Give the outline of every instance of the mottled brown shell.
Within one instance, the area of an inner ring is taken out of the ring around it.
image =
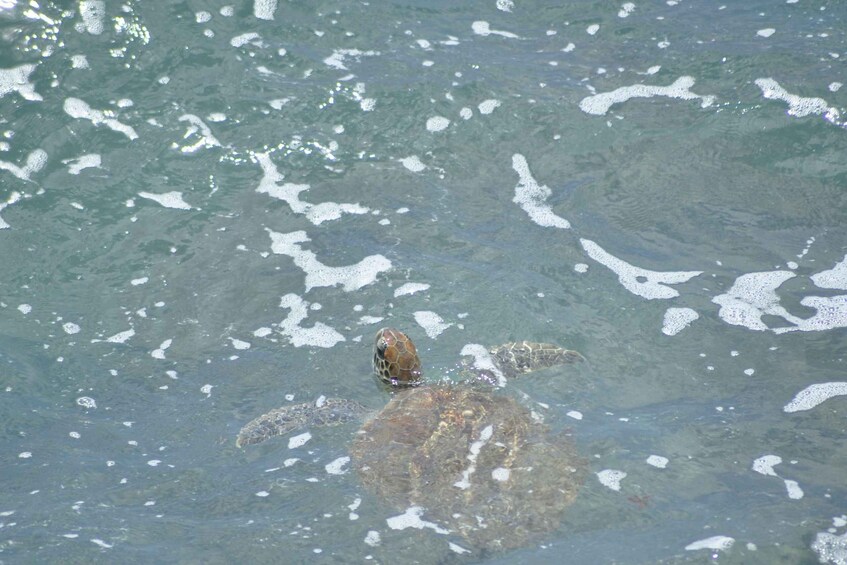
[[[580,481],[582,462],[568,438],[550,433],[546,427],[533,419],[528,409],[511,397],[465,386],[436,385],[400,391],[375,418],[365,424],[355,438],[351,449],[354,465],[366,487],[389,501],[401,511],[411,506],[423,506],[425,519],[432,520],[465,538],[474,548],[494,550],[514,548],[558,528],[564,509],[574,501]]]

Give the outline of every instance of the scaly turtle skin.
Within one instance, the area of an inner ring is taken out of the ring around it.
[[[407,336],[398,330],[388,328],[378,331],[374,345],[374,371],[381,380],[400,388],[382,410],[375,414],[356,402],[338,399],[287,406],[271,411],[247,424],[238,435],[237,446],[244,446],[308,426],[329,425],[359,419],[367,420],[351,442],[350,455],[364,486],[401,510],[421,506],[427,520],[433,520],[465,538],[469,544],[483,551],[515,548],[558,527],[564,510],[573,502],[579,485],[582,462],[568,438],[551,433],[522,403],[485,385],[492,379],[488,373],[469,384],[442,384],[422,385],[422,374],[415,346]],[[583,359],[578,353],[548,344],[520,342],[502,345],[490,351],[494,369],[508,377]]]

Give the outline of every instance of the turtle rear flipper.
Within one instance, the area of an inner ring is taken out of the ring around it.
[[[552,344],[522,341],[507,343],[494,348],[490,352],[498,367],[507,378],[534,371],[565,364],[578,362],[584,360],[583,356],[576,351],[568,350]]]
[[[318,402],[313,402],[284,406],[270,411],[258,417],[247,424],[241,429],[236,440],[236,447],[259,443],[275,436],[282,435],[304,428],[336,425],[352,421],[362,421],[370,412],[367,408],[356,402],[343,399],[322,399]]]

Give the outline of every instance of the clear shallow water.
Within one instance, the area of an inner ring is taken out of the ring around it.
[[[847,451],[842,390],[845,379],[847,204],[845,196],[844,6],[802,1],[715,5],[699,3],[572,4],[280,4],[198,5],[3,4],[0,91],[4,133],[0,155],[0,351],[3,418],[0,561],[292,561],[543,562],[566,555],[573,561],[672,562],[844,562]],[[405,328],[416,338],[431,376],[452,367],[464,345],[526,338],[554,341],[582,351],[588,363],[517,383],[554,429],[569,429],[591,466],[583,491],[556,535],[504,555],[458,554],[461,539],[426,529],[393,530],[386,519],[401,513],[363,491],[353,471],[332,473],[356,426],[312,430],[309,442],[289,449],[286,437],[243,451],[233,445],[240,425],[268,409],[325,395],[347,397],[378,408],[388,398],[369,375],[370,339],[377,327],[390,324]],[[609,471],[624,471],[618,490],[610,489]],[[409,295],[401,290],[408,282],[429,286]]]

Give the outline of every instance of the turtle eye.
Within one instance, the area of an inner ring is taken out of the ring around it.
[[[384,358],[384,355],[387,348],[387,344],[384,338],[377,339],[375,346],[375,352],[380,358]]]

